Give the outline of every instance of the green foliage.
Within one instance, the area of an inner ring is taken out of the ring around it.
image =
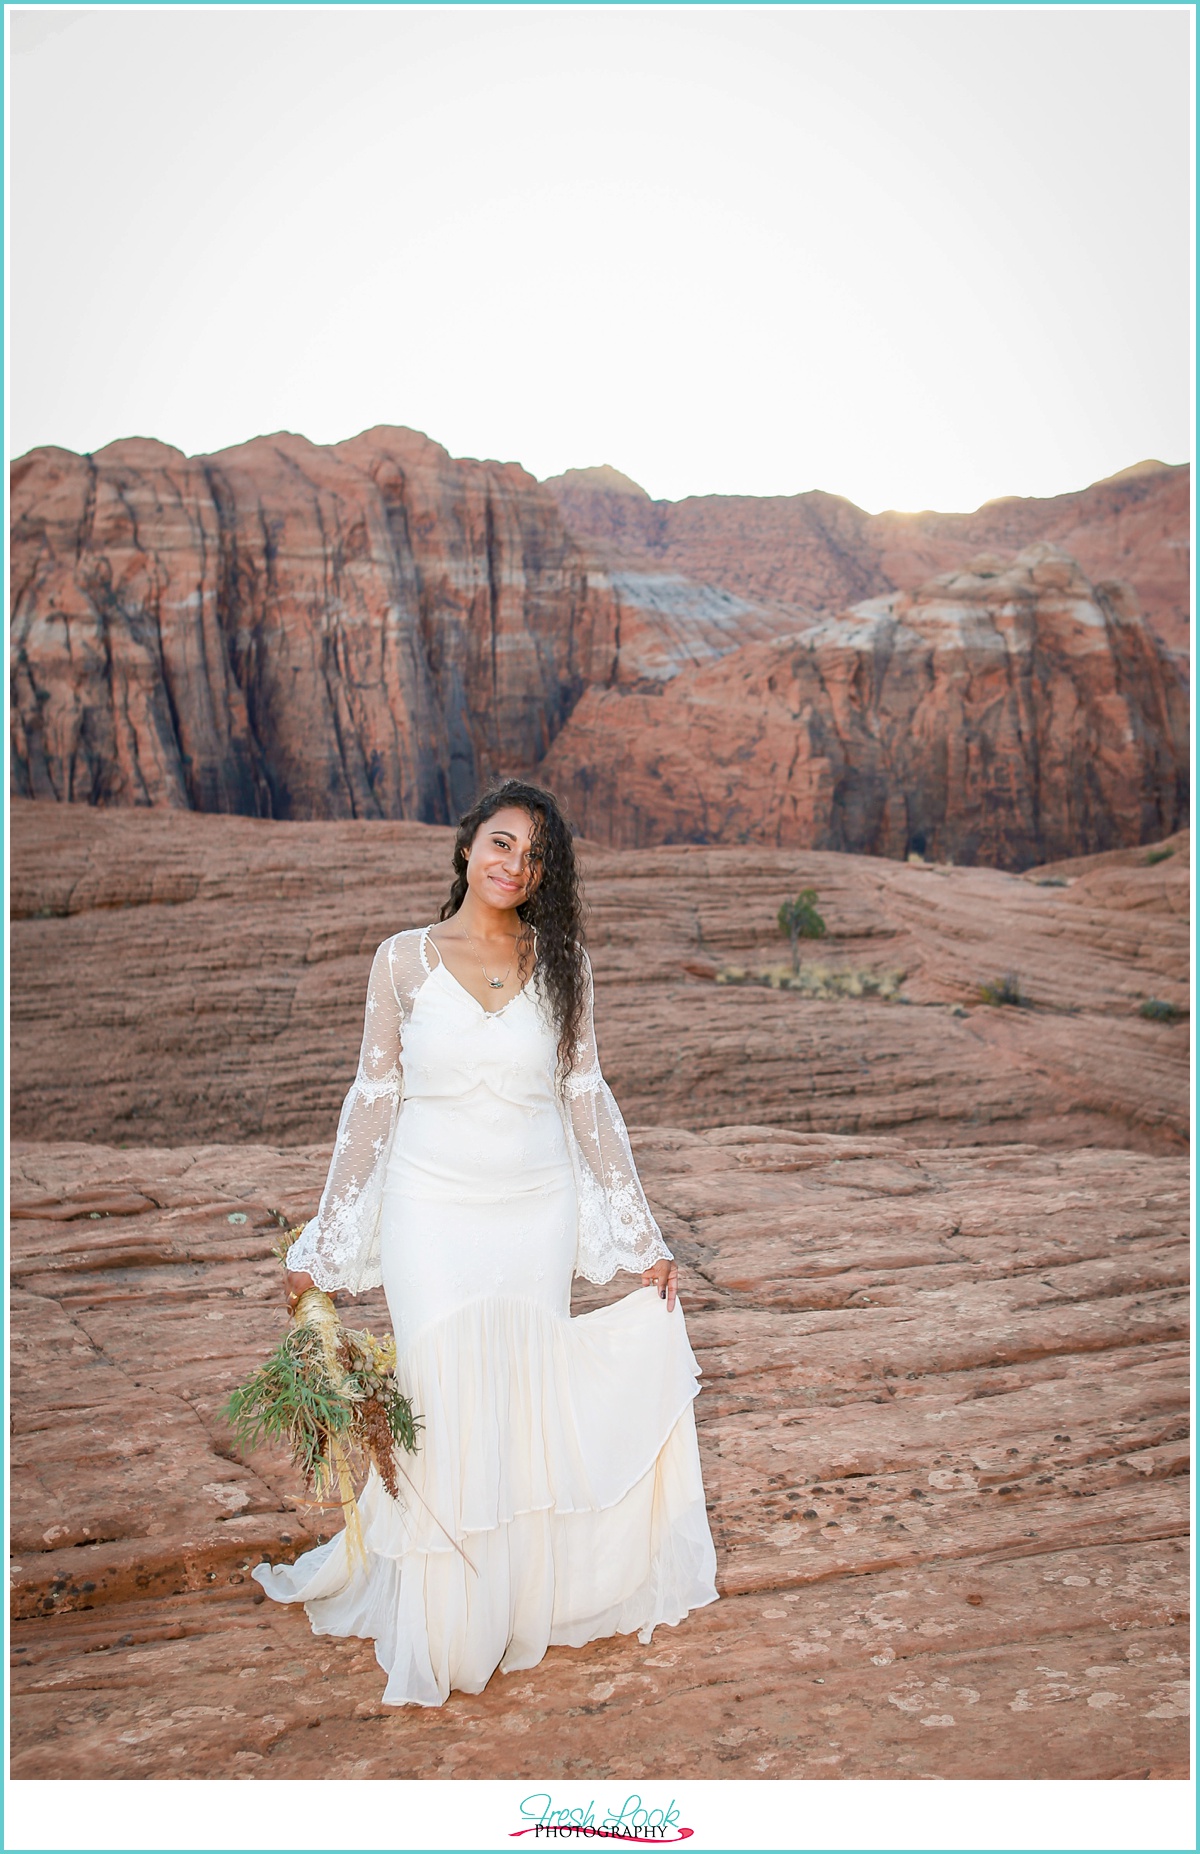
[[[778,910],[777,921],[779,930],[791,940],[793,971],[799,972],[798,942],[803,938],[821,938],[827,933],[826,922],[817,910],[817,890],[806,887],[794,898],[783,902]]]
[[[1025,1002],[1021,992],[1018,976],[1014,973],[1009,973],[994,982],[981,984],[978,989],[979,1001],[985,1004],[1000,1006],[1022,1006]]]
[[[783,902],[778,913],[778,925],[783,933],[796,938],[822,938],[827,931],[825,921],[816,910],[817,892],[814,888],[805,888],[796,898]]]
[[[343,1436],[353,1421],[353,1405],[331,1383],[325,1367],[319,1333],[310,1327],[298,1326],[290,1330],[280,1344],[246,1383],[234,1391],[221,1412],[241,1446],[252,1448],[261,1442],[286,1442],[294,1463],[308,1483],[322,1490],[328,1478],[327,1440],[330,1435]]]
[[[421,1418],[414,1414],[409,1400],[401,1394],[393,1383],[385,1391],[380,1400],[384,1404],[389,1430],[393,1439],[409,1453],[415,1453],[417,1448],[417,1432],[423,1425]]]
[[[1174,847],[1156,847],[1148,850],[1143,860],[1146,866],[1153,866],[1175,855]]]
[[[1178,1007],[1166,1001],[1156,998],[1149,998],[1140,1005],[1139,1014],[1142,1018],[1150,1021],[1174,1023],[1180,1019],[1184,1014]]]
[[[378,1455],[376,1418],[381,1411],[392,1440],[410,1453],[415,1452],[420,1421],[389,1370],[390,1352],[365,1334],[342,1331],[340,1349],[342,1372],[335,1379],[330,1373],[320,1335],[314,1326],[295,1325],[249,1380],[232,1393],[221,1413],[241,1446],[251,1449],[262,1442],[286,1443],[295,1466],[320,1495],[331,1480],[330,1441],[336,1438],[344,1447],[367,1453],[389,1482],[389,1464]]]

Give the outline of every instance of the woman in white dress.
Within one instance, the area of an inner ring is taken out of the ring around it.
[[[692,1406],[699,1374],[676,1297],[677,1272],[638,1181],[622,1117],[599,1071],[572,837],[551,794],[513,779],[488,792],[461,821],[455,843],[453,888],[438,925],[396,934],[379,947],[372,966],[359,1071],[345,1102],[321,1207],[288,1253],[290,1304],[309,1286],[358,1292],[383,1283],[397,1345],[397,1379],[423,1420],[417,1455],[399,1457],[410,1483],[395,1502],[373,1470],[358,1504],[366,1560],[351,1550],[344,1532],[289,1565],[259,1565],[253,1576],[274,1599],[303,1602],[315,1632],[372,1638],[386,1676],[385,1703],[441,1705],[452,1688],[478,1693],[493,1673],[533,1667],[548,1648],[636,1630],[641,1640],[717,1597]],[[571,1271],[602,1284],[622,1268],[640,1275],[642,1286],[609,1307],[570,1319]]]

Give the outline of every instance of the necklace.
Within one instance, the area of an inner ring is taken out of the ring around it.
[[[493,989],[502,989],[510,976],[516,951],[516,941],[514,941],[514,949],[507,969],[502,978],[493,978],[489,975],[485,966],[472,938],[464,926],[463,930],[480,966],[488,985]]]

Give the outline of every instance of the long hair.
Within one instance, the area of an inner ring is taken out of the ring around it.
[[[454,880],[438,919],[445,921],[459,910],[467,893],[467,860],[479,826],[501,809],[517,806],[531,816],[530,866],[541,874],[533,893],[516,910],[520,919],[536,932],[538,966],[558,1036],[558,1077],[563,1082],[571,1070],[579,1037],[585,997],[582,904],[571,829],[551,792],[516,779],[508,779],[488,789],[459,820],[453,854]],[[518,968],[520,973],[531,949],[521,949]]]

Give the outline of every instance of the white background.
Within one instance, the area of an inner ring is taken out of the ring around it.
[[[1190,457],[1190,7],[888,7],[138,8],[11,10],[11,454],[48,442],[84,451],[130,434],[155,436],[195,454],[284,428],[330,443],[380,422],[422,428],[458,454],[516,459],[538,475],[608,460],[660,495],[829,489],[866,506],[970,508],[994,494],[1058,494],[1153,455],[1174,463]]]
[[[522,1782],[215,1782],[17,1783],[6,1786],[6,1849],[502,1850],[634,1848],[639,1843],[510,1835],[521,1823],[521,1801],[536,1791],[551,1791],[556,1805],[620,1809],[635,1792],[650,1806],[675,1802],[693,1838],[673,1844],[695,1854],[718,1850],[1194,1849],[1195,1788],[1183,1782],[705,1782],[539,1781]]]

